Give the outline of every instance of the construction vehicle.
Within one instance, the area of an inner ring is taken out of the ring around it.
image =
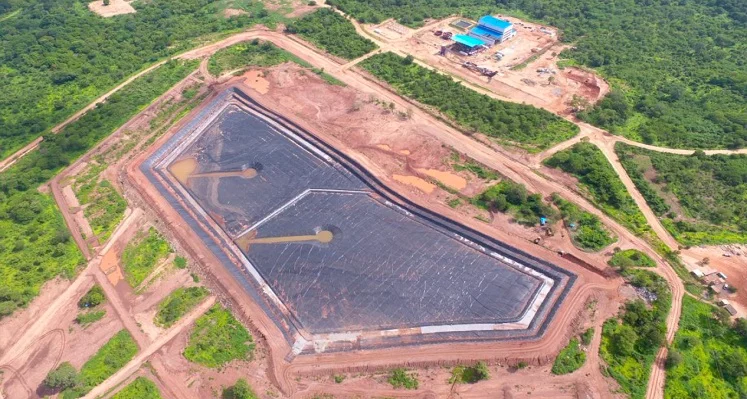
[[[492,77],[496,75],[498,71],[494,71],[484,67],[479,66],[471,62],[465,62],[461,65],[465,68],[470,70],[471,71],[476,72],[488,77]]]
[[[452,37],[452,32],[443,32],[443,35],[442,33],[441,37],[446,40],[450,40]]]
[[[442,36],[443,32],[440,30],[438,30],[434,32],[435,37],[436,36],[440,36],[438,37]]]

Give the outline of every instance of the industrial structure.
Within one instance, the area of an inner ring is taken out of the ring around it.
[[[495,44],[504,42],[515,36],[517,32],[511,22],[487,15],[480,18],[477,26],[471,29],[469,36],[480,40],[490,47]]]

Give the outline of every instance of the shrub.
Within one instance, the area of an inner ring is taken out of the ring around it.
[[[451,383],[466,384],[473,384],[482,380],[486,380],[490,378],[489,370],[485,362],[479,362],[475,365],[470,367],[464,366],[457,366],[452,371],[452,375],[449,381]]]
[[[174,264],[178,269],[182,269],[186,268],[187,264],[187,259],[181,256],[177,256],[174,260]]]
[[[411,390],[414,390],[418,388],[419,383],[417,378],[417,374],[413,373],[409,373],[406,369],[402,368],[396,368],[391,371],[388,381],[395,389],[403,388]]]
[[[551,370],[553,374],[558,375],[568,374],[577,370],[583,365],[586,359],[586,353],[580,348],[579,341],[575,338],[570,340],[569,344],[564,348],[561,351],[556,358]]]
[[[225,388],[222,393],[222,399],[257,399],[258,397],[254,392],[251,387],[244,378],[238,380],[233,386]]]
[[[78,301],[78,307],[82,309],[95,307],[103,303],[106,299],[104,292],[101,286],[96,284]]]
[[[77,385],[78,381],[78,375],[76,369],[68,362],[63,362],[55,369],[49,372],[44,381],[44,385],[55,390],[63,390]]]
[[[80,325],[85,326],[93,323],[100,320],[105,316],[106,312],[105,310],[95,310],[81,313],[76,317],[75,321]]]
[[[591,327],[585,331],[581,336],[581,340],[582,344],[587,346],[591,344],[592,338],[593,340],[594,329],[595,328]]]
[[[124,388],[111,397],[111,399],[163,399],[156,385],[149,379],[142,377],[138,377]]]

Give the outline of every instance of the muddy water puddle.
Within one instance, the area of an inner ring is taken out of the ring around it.
[[[395,181],[412,186],[416,188],[425,193],[429,194],[434,191],[436,187],[434,184],[430,183],[425,180],[415,176],[403,175],[394,174],[392,177]]]
[[[264,77],[262,72],[257,70],[252,71],[248,71],[243,75],[244,79],[244,84],[260,93],[261,94],[265,94],[269,92],[270,82],[266,79]]]
[[[397,151],[394,151],[391,146],[390,146],[386,144],[376,144],[376,147],[382,150],[390,152],[396,152],[403,155],[410,155],[411,153],[409,150],[405,149]]]
[[[452,173],[435,169],[415,169],[419,172],[427,175],[436,179],[444,184],[449,187],[456,190],[461,190],[467,187],[467,180],[462,177]]]
[[[198,165],[196,159],[192,158],[187,158],[175,162],[170,165],[168,169],[180,183],[185,184],[190,178],[205,177],[212,177],[216,178],[229,177],[241,177],[247,179],[255,178],[258,173],[257,170],[253,168],[249,168],[241,170],[231,171],[220,171],[200,173],[194,173]]]
[[[310,242],[315,241],[321,243],[327,243],[331,242],[335,235],[329,230],[319,230],[316,234],[308,235],[279,236],[273,237],[266,237],[256,238],[256,231],[249,232],[237,238],[235,242],[241,249],[248,252],[250,246],[256,244],[270,244],[283,243],[306,242]]]

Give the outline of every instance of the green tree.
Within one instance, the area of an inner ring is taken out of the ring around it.
[[[670,369],[675,367],[679,365],[682,361],[682,354],[678,351],[674,349],[670,349],[667,355],[666,361],[665,365],[667,369]]]
[[[55,390],[62,390],[76,386],[79,380],[77,370],[68,362],[63,362],[55,369],[49,372],[44,381],[44,385]]]
[[[256,395],[246,380],[242,378],[237,380],[237,381],[233,386],[225,388],[222,393],[222,399],[257,399]]]
[[[622,323],[612,337],[612,341],[613,347],[616,353],[623,356],[627,356],[633,353],[635,349],[635,345],[638,337],[634,329],[629,325]]]

